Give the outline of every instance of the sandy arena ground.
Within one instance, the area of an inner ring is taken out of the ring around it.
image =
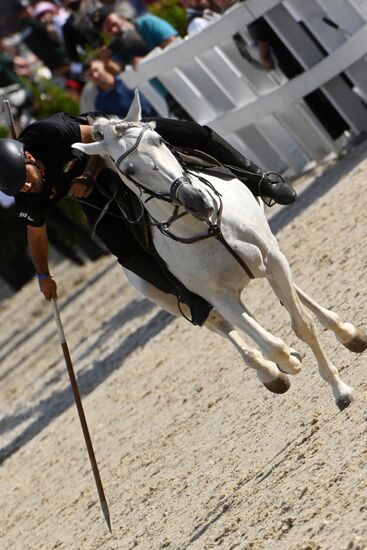
[[[264,281],[256,281],[245,291],[246,304],[264,326],[303,353],[305,367],[299,375],[291,378],[291,390],[282,396],[269,393],[228,342],[181,319],[174,319],[142,298],[128,283],[111,257],[77,268],[64,261],[53,267],[59,283],[61,314],[75,368],[109,506],[113,531],[108,533],[101,511],[49,304],[42,300],[34,281],[13,297],[1,302],[0,365],[0,550],[131,550],[204,550],[212,548],[270,550],[361,550],[367,548],[367,381],[366,354],[356,355],[339,345],[331,333],[319,330],[324,347],[345,380],[356,389],[356,401],[346,410],[339,413],[328,385],[320,379],[313,356],[291,333],[288,316]],[[301,195],[294,206],[274,212],[271,223],[292,266],[295,281],[322,304],[337,311],[342,318],[366,329],[367,291],[365,280],[367,252],[366,185],[367,163],[364,143],[338,162],[332,162],[295,184]]]

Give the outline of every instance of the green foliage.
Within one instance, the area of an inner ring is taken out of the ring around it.
[[[0,139],[7,138],[9,133],[9,129],[5,126],[0,125]]]
[[[31,92],[34,99],[34,103],[35,115],[37,119],[44,119],[58,112],[65,112],[76,115],[79,114],[79,104],[72,98],[60,87],[48,80],[44,79],[39,83],[37,85],[33,83],[31,85]]]
[[[178,5],[176,0],[158,0],[148,5],[148,11],[154,15],[160,17],[168,22],[178,31],[181,36],[185,36],[186,32],[187,22],[187,18],[185,9],[179,5]]]

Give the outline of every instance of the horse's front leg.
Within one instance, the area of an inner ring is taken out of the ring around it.
[[[339,377],[337,368],[329,361],[319,341],[314,321],[302,304],[292,279],[291,271],[287,260],[281,252],[277,251],[268,257],[267,268],[267,275],[269,282],[277,296],[290,314],[293,329],[296,335],[308,345],[313,352],[318,364],[320,374],[323,379],[330,384],[338,407],[342,410],[348,406],[353,399],[353,389],[343,382]]]
[[[328,330],[331,330],[335,335],[338,341],[351,351],[357,353],[361,353],[367,349],[367,335],[361,330],[357,328],[352,324],[347,322],[342,322],[340,318],[336,313],[321,306],[300,289],[299,287],[295,286],[298,295],[304,305],[313,312],[320,322],[322,326]]]
[[[285,374],[280,372],[276,364],[264,358],[262,354],[256,349],[249,347],[240,337],[234,326],[229,323],[214,309],[210,313],[208,318],[204,326],[210,330],[221,335],[231,342],[238,351],[246,364],[257,372],[258,377],[266,388],[273,393],[280,394],[284,393],[289,389],[290,385],[289,379]]]
[[[238,293],[228,290],[215,293],[215,294],[208,298],[215,308],[227,322],[242,330],[253,339],[260,348],[262,352],[271,362],[276,363],[283,372],[289,374],[295,375],[301,370],[302,366],[299,354],[291,348],[280,338],[276,337],[262,327],[253,317],[240,300]]]

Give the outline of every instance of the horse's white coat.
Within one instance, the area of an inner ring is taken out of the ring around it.
[[[234,344],[247,364],[256,370],[261,381],[274,391],[280,392],[288,390],[286,377],[279,370],[289,374],[297,374],[302,366],[299,355],[281,340],[270,333],[257,323],[241,301],[241,293],[250,280],[243,268],[217,240],[209,239],[193,244],[183,244],[170,239],[154,227],[153,238],[156,249],[174,275],[190,290],[202,296],[215,307],[204,326],[221,334]],[[339,407],[347,406],[353,398],[353,390],[340,379],[337,369],[326,356],[319,342],[314,322],[304,305],[316,315],[324,327],[333,331],[339,341],[352,347],[356,338],[360,339],[358,348],[352,351],[362,351],[367,345],[365,336],[350,323],[342,323],[338,315],[320,306],[294,285],[289,265],[269,227],[262,207],[245,185],[236,179],[229,181],[206,174],[205,176],[223,197],[222,233],[228,243],[244,261],[256,278],[266,277],[277,296],[289,313],[293,329],[297,336],[309,345],[318,363],[321,377],[329,383]],[[139,196],[139,190],[122,174],[128,165],[134,165],[134,179],[153,191],[168,193],[172,182],[183,174],[181,166],[153,128],[149,128],[144,134],[138,148],[131,152],[116,168],[125,184]],[[75,147],[89,154],[106,155],[115,162],[135,144],[142,129],[139,99],[137,94],[125,121],[100,119],[93,126],[94,135],[104,136],[101,141],[91,144],[75,144]],[[175,315],[179,314],[175,298],[161,292],[132,273],[127,271],[128,280],[147,297]],[[206,224],[190,214],[175,222],[170,228],[171,233],[181,237],[190,237],[203,234],[207,229]],[[145,204],[149,214],[157,221],[167,220],[172,212],[172,204],[154,198]],[[219,198],[194,176],[191,183],[202,190],[217,211]],[[262,353],[244,343],[234,327],[242,330],[256,342]]]

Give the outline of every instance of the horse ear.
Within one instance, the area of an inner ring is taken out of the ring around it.
[[[132,103],[126,116],[123,121],[134,122],[140,122],[141,120],[141,107],[139,93],[138,89],[135,89],[133,102]]]
[[[97,142],[93,143],[74,143],[72,146],[73,149],[75,149],[79,150],[88,155],[95,155],[97,154],[102,155],[106,154],[106,150],[105,145],[101,142]]]

